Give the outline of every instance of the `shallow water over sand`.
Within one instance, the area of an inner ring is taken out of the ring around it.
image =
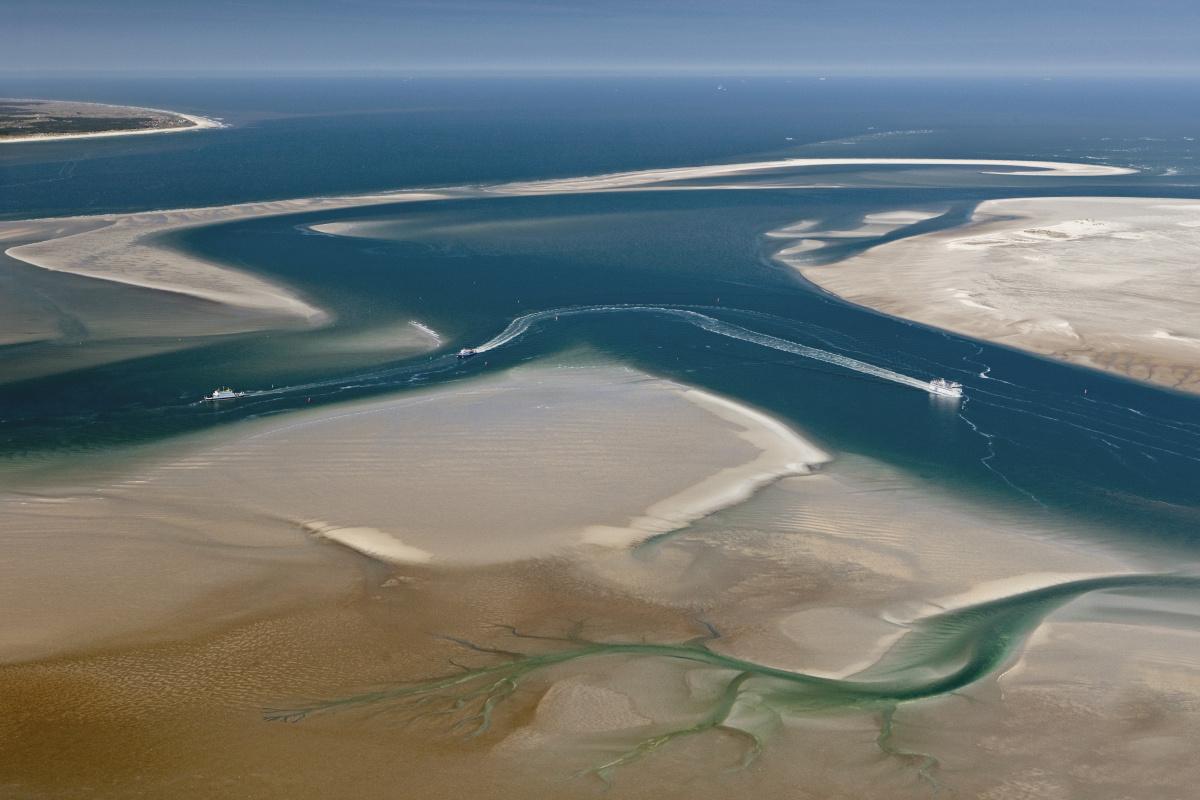
[[[533,797],[685,797],[1174,796],[1200,779],[1187,746],[1200,722],[1195,564],[1200,438],[1196,399],[869,313],[820,293],[775,259],[782,250],[837,270],[842,258],[953,229],[989,198],[1088,194],[1184,197],[1197,193],[1185,127],[1167,111],[1079,130],[1052,122],[1071,95],[1016,87],[1006,101],[1045,125],[998,127],[976,90],[934,131],[919,88],[869,98],[874,130],[849,106],[816,114],[780,84],[714,107],[710,92],[627,86],[596,99],[601,118],[556,90],[496,85],[470,95],[491,142],[472,157],[428,160],[438,147],[471,148],[453,111],[355,118],[334,110],[359,95],[324,100],[329,117],[240,124],[167,142],[55,144],[11,155],[27,216],[186,209],[140,216],[147,237],[105,238],[122,256],[71,275],[4,258],[0,371],[0,591],[11,622],[0,631],[0,794],[43,796]],[[87,259],[92,248],[45,244],[24,254],[55,269]],[[190,212],[191,207],[309,196],[326,200],[259,204],[254,214]],[[315,325],[262,313],[278,299],[321,311]],[[622,146],[602,118],[616,107],[644,135]],[[931,399],[924,387],[935,376],[963,382],[964,402]],[[236,404],[198,402],[217,383],[247,392]],[[10,247],[59,223],[12,223]],[[975,161],[1083,163],[1047,172]],[[545,136],[528,138],[529,105],[573,111],[535,116]],[[177,169],[242,163],[242,186],[228,186],[228,169]],[[328,147],[319,167],[305,148],[331,140],[356,148]],[[239,286],[248,291],[241,308],[219,302]],[[152,172],[166,182],[156,195],[139,177]],[[380,197],[403,187],[454,187]],[[1150,124],[1162,140],[1137,144]],[[397,153],[397,130],[416,156]]]

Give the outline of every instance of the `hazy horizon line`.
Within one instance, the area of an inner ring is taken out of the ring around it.
[[[557,65],[549,66],[496,65],[467,67],[449,67],[437,65],[407,66],[302,67],[154,68],[6,68],[0,71],[0,88],[5,77],[29,78],[41,76],[59,78],[129,77],[166,78],[191,77],[445,77],[483,78],[553,77],[738,78],[809,79],[815,81],[835,79],[954,79],[971,78],[1004,79],[1043,79],[1200,78],[1200,64],[1174,68],[1090,67],[1071,68],[1035,66],[1019,69],[982,69],[966,65],[923,66],[919,67],[885,66],[866,68],[797,66],[793,67],[768,67],[761,65],[634,66],[630,67]]]

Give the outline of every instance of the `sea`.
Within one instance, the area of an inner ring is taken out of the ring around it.
[[[963,493],[1075,520],[1072,531],[1127,550],[1200,548],[1200,398],[887,317],[830,296],[772,257],[783,244],[765,234],[803,219],[831,229],[853,227],[868,213],[938,207],[940,215],[885,239],[961,225],[977,203],[991,198],[1045,196],[1200,197],[1196,84],[1160,81],[771,78],[442,78],[418,77],[4,80],[0,95],[70,99],[165,108],[222,119],[228,127],[194,133],[5,145],[0,153],[0,220],[140,211],[421,188],[482,187],[514,181],[798,157],[1009,159],[1109,164],[1138,170],[1122,176],[1020,178],[877,165],[868,171],[814,170],[811,187],[598,192],[548,196],[481,196],[269,217],[189,229],[171,236],[171,245],[288,285],[336,316],[327,329],[220,336],[197,347],[0,384],[0,456],[11,470],[154,442],[303,408],[405,393],[584,350],[740,401],[776,416],[834,453],[856,453],[894,464]],[[411,321],[429,326],[444,338],[437,352],[364,365],[310,359],[308,345],[323,338]],[[963,403],[942,403],[885,372],[924,381],[940,376],[965,385]],[[309,226],[334,221],[376,221],[371,238],[323,235]],[[213,409],[195,401],[219,383],[250,391],[244,401]],[[61,358],[61,345],[0,346],[0,378],[10,356]],[[851,240],[823,254],[834,262],[881,240]],[[500,338],[507,329],[517,334],[467,360],[453,353]],[[6,261],[6,290],[19,291],[18,266]]]

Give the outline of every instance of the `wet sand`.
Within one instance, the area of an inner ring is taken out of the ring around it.
[[[223,222],[364,205],[434,199],[441,196],[411,192],[402,194],[278,201],[203,208],[0,223],[0,242],[18,241],[4,251],[9,257],[46,269],[198,298],[209,302],[255,311],[269,317],[292,317],[305,324],[318,325],[328,320],[328,315],[284,287],[226,265],[213,264],[161,243],[165,234]]]
[[[596,797],[606,786],[615,797],[929,797],[936,785],[949,796],[1122,798],[1146,792],[1184,797],[1200,775],[1181,743],[1200,725],[1200,627],[1187,600],[1118,593],[1076,600],[1036,631],[1026,648],[960,691],[889,707],[779,690],[766,680],[741,697],[726,726],[705,727],[738,669],[697,659],[698,647],[752,664],[849,680],[902,653],[904,638],[939,614],[1071,579],[1187,568],[1176,553],[1128,555],[1117,531],[1078,533],[1074,519],[956,495],[938,484],[859,455],[832,453],[752,408],[584,355],[429,391],[248,421],[207,434],[83,460],[8,484],[0,504],[6,522],[0,596],[11,620],[0,639],[0,794],[43,796],[300,797]],[[504,675],[460,707],[453,685],[428,718],[401,704],[366,701],[287,722],[264,719],[264,709],[292,709],[582,647],[580,659],[538,662],[516,680]],[[430,341],[437,335],[409,325],[327,341],[329,348],[367,349],[400,333]],[[605,648],[614,644],[669,644],[668,656]],[[869,222],[890,227],[916,220],[891,216]]]
[[[928,615],[1076,577],[1150,571],[1153,554],[1131,562],[1112,533],[1108,545],[1077,539],[1070,519],[963,498],[905,471],[850,453],[830,456],[757,412],[590,357],[415,394],[262,420],[92,463],[22,485],[5,496],[6,546],[23,566],[0,581],[10,618],[0,676],[1,787],[16,794],[201,797],[230,792],[249,797],[595,796],[611,780],[613,796],[671,798],[790,793],[799,797],[928,797],[932,784],[965,796],[1121,797],[1150,784],[1166,797],[1198,776],[1184,753],[1165,754],[1152,743],[1177,739],[1200,723],[1200,631],[1187,598],[1144,600],[1125,593],[1078,601],[1053,617],[1006,669],[951,696],[904,704],[891,717],[873,708],[780,714],[767,702],[741,706],[731,728],[678,737],[614,768],[594,772],[646,738],[695,725],[709,712],[730,671],[685,660],[603,652],[604,643],[680,643],[707,637],[711,651],[814,675],[853,676],[883,657]],[[583,641],[602,643],[599,655],[533,669],[497,701],[484,730],[452,714],[417,720],[402,706],[368,703],[290,723],[266,721],[262,713],[508,661],[517,653],[552,654]],[[664,522],[659,535],[629,547],[639,517]],[[762,735],[762,754],[742,770],[749,740],[738,729]],[[601,546],[586,534],[596,524],[625,530]],[[1087,754],[1100,746],[1115,772]],[[1177,773],[1155,771],[1163,757]]]
[[[356,205],[430,199],[437,195],[410,194],[271,202],[186,210],[0,222],[0,290],[0,345],[38,343],[51,347],[53,351],[6,351],[0,380],[7,382],[195,346],[217,337],[267,330],[309,330],[329,324],[331,315],[287,287],[226,265],[209,262],[163,243],[163,237],[184,229],[236,220]],[[348,333],[313,342],[315,357],[370,351],[409,355],[437,344],[436,338],[404,329],[397,338],[383,344],[384,332]]]
[[[781,256],[816,284],[848,300],[898,317],[1192,393],[1200,390],[1200,283],[1195,280],[1195,257],[1200,245],[1200,202],[1185,200],[1083,197],[989,200],[979,205],[969,226],[897,240],[830,266],[805,262],[802,252]]]
[[[183,631],[179,620],[163,628],[183,607],[209,593],[226,614],[253,612],[255,592],[278,593],[295,595],[325,559],[345,565],[346,557],[316,543],[336,543],[389,563],[480,564],[565,555],[584,547],[615,546],[681,527],[783,476],[808,471],[829,457],[779,424],[741,406],[624,368],[602,365],[524,369],[466,385],[244,423],[230,430],[74,466],[69,479],[49,488],[36,483],[6,495],[0,512],[7,519],[5,604],[19,621],[0,641],[0,659],[18,660],[86,646],[140,630]],[[312,595],[344,586],[345,575],[316,581]],[[210,565],[182,583],[177,575],[193,558]],[[96,564],[105,564],[103,586],[91,580]],[[192,620],[202,628],[215,614],[209,610]],[[161,592],[163,603],[144,601]]]
[[[802,258],[831,244],[860,240],[864,241],[893,233],[904,228],[936,217],[948,210],[945,206],[927,208],[902,210],[866,214],[857,227],[841,230],[820,229],[816,220],[804,220],[767,233],[768,238],[788,243],[774,254],[777,259],[790,263],[793,259]]]

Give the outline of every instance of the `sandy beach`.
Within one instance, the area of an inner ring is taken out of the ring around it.
[[[73,117],[124,118],[134,120],[151,116],[170,119],[182,123],[169,126],[153,127],[133,127],[122,129],[53,133],[37,133],[13,136],[0,136],[0,144],[13,143],[26,143],[166,133],[175,133],[227,127],[221,121],[207,117],[162,109],[73,101],[17,99],[4,98],[2,102],[35,104],[46,109],[38,113],[67,118]]]
[[[802,254],[782,254],[783,259],[816,284],[848,300],[898,317],[1184,391],[1200,392],[1200,283],[1196,279],[1195,253],[1200,249],[1200,205],[1196,201],[1134,198],[1063,198],[989,200],[979,205],[969,226],[898,240],[830,265],[806,263]]]
[[[838,243],[866,240],[890,234],[905,227],[932,219],[946,212],[946,206],[933,208],[911,209],[868,214],[863,217],[861,224],[852,228],[840,230],[820,229],[816,220],[804,220],[766,233],[767,237],[788,243],[774,254],[776,258],[786,262]]]

